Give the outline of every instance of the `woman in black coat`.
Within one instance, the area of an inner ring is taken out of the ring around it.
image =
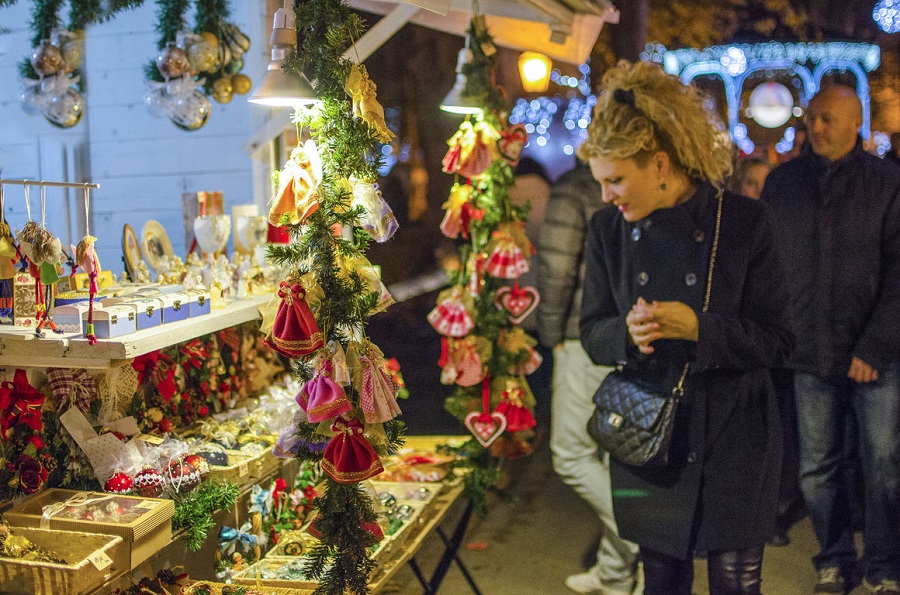
[[[587,268],[581,315],[581,340],[595,364],[624,364],[648,380],[670,389],[677,384],[686,363],[690,364],[678,410],[668,464],[660,469],[635,467],[612,462],[613,505],[621,536],[640,545],[646,580],[645,594],[690,595],[693,578],[692,551],[707,550],[711,594],[759,594],[763,548],[774,527],[780,470],[781,434],[776,400],[767,369],[781,364],[793,341],[788,329],[786,279],[767,213],[759,203],[719,189],[730,170],[730,145],[703,106],[702,95],[650,63],[621,64],[606,73],[586,142],[578,149],[602,187],[604,201],[613,203],[618,209],[601,209],[590,221],[586,251]],[[702,312],[720,199],[720,229],[707,313]]]

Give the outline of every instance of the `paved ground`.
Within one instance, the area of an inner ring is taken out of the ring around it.
[[[538,440],[534,456],[509,464],[511,502],[496,501],[484,519],[473,519],[466,536],[466,546],[459,554],[484,595],[551,595],[568,593],[563,581],[567,575],[581,571],[590,565],[599,533],[599,524],[589,507],[556,477],[552,470],[547,440]],[[448,389],[439,383],[439,371],[436,362],[440,354],[439,338],[425,321],[425,315],[434,306],[434,293],[395,306],[371,320],[368,331],[387,356],[398,358],[411,394],[410,400],[401,404],[410,434],[465,434],[465,428],[441,408]],[[790,535],[791,545],[779,548],[768,547],[764,557],[763,590],[768,595],[798,595],[811,593],[815,577],[809,559],[815,552],[815,541],[808,519],[795,526]],[[409,567],[400,570],[391,585],[390,592],[402,595],[410,595],[424,592]],[[442,550],[441,542],[433,535],[425,543],[417,559],[425,574],[430,574]],[[448,595],[465,595],[472,592],[457,567],[451,567],[439,593]],[[697,560],[694,593],[701,595],[708,593],[704,561]],[[445,531],[451,531],[463,510],[459,503],[444,524]],[[859,587],[852,595],[862,595],[866,591]]]

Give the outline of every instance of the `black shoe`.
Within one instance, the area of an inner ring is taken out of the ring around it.
[[[817,594],[835,594],[846,595],[848,586],[847,580],[839,567],[825,567],[817,571],[817,580],[813,592]]]

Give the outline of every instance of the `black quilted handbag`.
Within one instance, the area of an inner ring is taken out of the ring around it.
[[[594,395],[595,410],[589,420],[587,429],[592,438],[614,459],[622,463],[634,466],[664,466],[668,463],[669,447],[674,429],[675,416],[679,399],[684,395],[684,383],[689,367],[686,362],[677,385],[670,391],[642,380],[636,373],[622,370],[614,370],[607,375]],[[702,313],[708,312],[713,270],[718,246],[722,207],[721,192],[718,198],[716,224],[707,276],[707,281]]]
[[[668,461],[669,444],[671,440],[678,401],[683,389],[683,381],[672,392],[654,386],[626,371],[614,370],[607,375],[593,397],[595,409],[588,423],[588,432],[596,442],[616,460],[622,463],[635,466],[665,466]]]

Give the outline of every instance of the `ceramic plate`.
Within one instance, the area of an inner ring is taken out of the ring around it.
[[[129,224],[124,224],[122,244],[125,268],[130,278],[132,278],[135,269],[137,265],[142,259],[142,255],[140,243],[133,229]]]
[[[163,256],[174,257],[174,252],[170,240],[164,228],[156,220],[148,220],[145,224],[142,231],[142,250],[146,261],[150,268],[156,271]]]

